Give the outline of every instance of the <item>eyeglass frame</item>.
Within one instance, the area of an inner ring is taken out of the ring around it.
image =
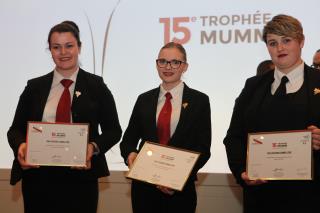
[[[158,58],[160,59],[156,59],[156,63],[159,68],[163,68],[167,67],[168,64],[170,64],[170,67],[174,69],[179,69],[181,66],[181,64],[186,63],[187,63],[186,61],[182,61],[180,60],[174,59],[170,61],[167,60],[162,58]],[[157,62],[161,60],[164,60],[166,62],[165,66],[159,66],[159,62]],[[172,62],[175,62],[173,61],[179,62],[179,63],[178,67],[174,67],[172,66]]]

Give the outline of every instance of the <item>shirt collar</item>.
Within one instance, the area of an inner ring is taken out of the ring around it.
[[[53,87],[59,84],[60,84],[61,80],[65,79],[69,79],[73,81],[75,84],[77,76],[79,71],[79,67],[69,78],[66,78],[59,73],[56,69],[54,69],[54,73],[52,85]]]
[[[159,97],[160,99],[165,98],[165,94],[168,92],[170,92],[172,96],[172,99],[174,99],[178,97],[183,93],[184,86],[184,82],[182,80],[179,84],[170,90],[168,91],[165,90],[161,84],[160,87],[160,92]]]
[[[301,64],[287,74],[282,73],[277,67],[275,68],[274,77],[276,81],[281,82],[281,78],[286,75],[289,80],[288,84],[294,84],[294,83],[303,79],[304,75],[304,63],[302,62]]]

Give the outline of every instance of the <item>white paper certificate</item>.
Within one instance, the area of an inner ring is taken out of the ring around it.
[[[180,191],[182,190],[197,160],[200,155],[199,153],[178,149],[149,142],[145,142],[145,143],[139,153],[132,166],[127,174],[128,178],[136,179],[142,181],[171,188]]]
[[[27,163],[35,165],[60,166],[86,166],[86,156],[88,137],[88,124],[77,124],[73,123],[67,124],[52,123],[34,122],[28,122],[27,140],[27,152],[26,159]]]
[[[257,179],[276,180],[312,180],[312,142],[311,131],[287,131],[285,132],[253,133],[248,135],[247,160],[247,174],[251,180]]]

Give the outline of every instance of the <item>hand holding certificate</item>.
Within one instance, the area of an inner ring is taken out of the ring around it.
[[[257,179],[274,180],[312,180],[312,142],[311,131],[287,131],[285,132],[253,133],[248,135],[247,158],[247,172],[249,179],[253,180]]]
[[[174,148],[153,143],[149,142],[145,142],[144,146],[143,146],[129,171],[127,175],[128,178],[136,179],[142,181],[162,186],[181,191],[183,188],[200,154],[198,153],[188,151]]]
[[[28,122],[27,139],[27,153],[26,160],[28,164],[35,165],[60,166],[86,166],[86,157],[88,137],[88,124],[66,124],[52,123],[32,122]]]

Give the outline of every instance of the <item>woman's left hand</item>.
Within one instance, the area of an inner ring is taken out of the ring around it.
[[[158,189],[164,193],[169,195],[173,195],[174,194],[174,190],[171,189],[167,187],[161,186],[157,186]]]
[[[86,166],[81,167],[79,166],[70,167],[73,169],[83,170],[87,170],[91,169],[91,159],[93,155],[94,149],[94,145],[90,143],[89,143],[87,147],[86,162]]]
[[[320,129],[316,126],[312,125],[307,128],[307,129],[312,131],[312,146],[314,150],[320,150]]]

